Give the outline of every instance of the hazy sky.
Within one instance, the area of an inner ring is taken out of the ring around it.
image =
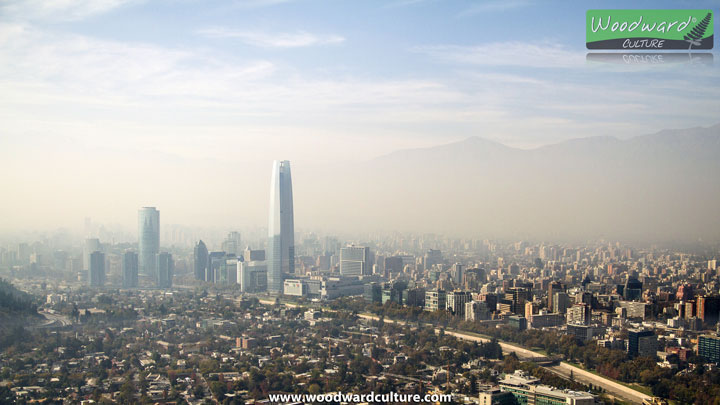
[[[344,161],[364,161],[398,149],[443,144],[476,135],[526,149],[577,137],[609,135],[625,138],[663,129],[713,125],[720,121],[720,63],[716,45],[714,66],[624,66],[586,62],[584,13],[590,8],[710,8],[717,11],[718,2],[696,1],[557,1],[502,0],[481,2],[426,0],[370,1],[254,0],[222,1],[176,0],[7,0],[0,2],[0,112],[1,230],[63,226],[81,227],[83,217],[133,226],[138,206],[158,205],[166,222],[196,224],[265,225],[272,159],[291,159],[296,186],[296,221],[303,227],[302,210],[312,211],[310,195],[302,198],[303,170]]]

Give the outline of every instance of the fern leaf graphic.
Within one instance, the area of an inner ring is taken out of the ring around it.
[[[711,18],[711,13],[708,13],[705,18],[698,23],[688,34],[684,35],[684,40],[690,43],[689,49],[691,49],[693,45],[700,45],[704,34],[710,22]]]

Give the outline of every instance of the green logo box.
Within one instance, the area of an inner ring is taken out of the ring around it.
[[[677,10],[661,9],[659,10],[588,10],[586,14],[586,48],[591,49],[654,50],[675,50],[712,49],[714,28],[712,10]]]

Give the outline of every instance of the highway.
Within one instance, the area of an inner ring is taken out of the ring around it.
[[[586,384],[591,384],[602,387],[610,394],[619,398],[633,403],[642,404],[644,400],[648,400],[652,397],[607,378],[597,375],[563,361],[559,365],[547,367],[546,365],[542,367],[568,378],[572,370],[574,380]],[[514,352],[520,359],[545,358],[545,355],[514,344],[499,342],[504,354],[508,354]],[[445,330],[444,333],[460,339],[477,342],[488,342],[489,340],[472,334],[455,331]],[[366,314],[359,314],[358,316],[365,319],[379,320],[378,316]],[[407,325],[407,322],[388,319],[386,317],[385,322]],[[440,333],[441,328],[435,328],[435,333]]]
[[[642,404],[644,400],[651,400],[650,396],[607,378],[597,375],[566,362],[562,362],[555,366],[542,366],[555,373],[568,378],[571,372],[576,381],[586,384],[591,384],[602,387],[608,394],[629,402],[638,404]],[[518,345],[504,342],[499,342],[504,354],[508,354],[514,352],[520,359],[528,360],[535,358],[547,358],[544,354],[536,352]],[[487,342],[490,340],[475,335],[463,332],[449,330],[445,329],[444,333],[455,337],[459,339],[478,342]],[[370,314],[358,314],[358,317],[378,321],[380,317]],[[394,320],[385,318],[384,322],[394,323],[404,325],[408,325],[407,321]],[[260,304],[270,305],[274,305],[276,301],[270,300],[260,300]],[[288,307],[297,307],[300,305],[289,303],[282,303]],[[441,328],[435,328],[435,333],[440,333]]]
[[[72,324],[71,320],[67,316],[59,314],[55,314],[44,311],[39,312],[39,314],[43,315],[47,320],[36,327],[45,328],[62,327],[67,326]]]

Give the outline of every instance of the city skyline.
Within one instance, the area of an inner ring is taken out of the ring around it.
[[[720,404],[720,47],[712,48],[719,0],[552,1],[521,0],[0,0],[0,333],[0,403],[244,405],[338,403],[645,405]]]

